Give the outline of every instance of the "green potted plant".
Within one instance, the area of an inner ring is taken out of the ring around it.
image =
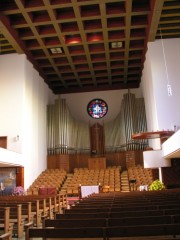
[[[149,189],[150,191],[155,190],[161,190],[165,189],[165,187],[164,183],[157,179],[158,180],[153,181],[149,187]]]

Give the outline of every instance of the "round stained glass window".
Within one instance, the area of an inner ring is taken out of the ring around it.
[[[90,101],[87,106],[87,111],[90,116],[95,119],[99,119],[103,117],[107,114],[108,110],[108,106],[106,102],[104,100],[100,99],[94,99]]]

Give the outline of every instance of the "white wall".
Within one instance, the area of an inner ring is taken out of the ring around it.
[[[180,130],[177,131],[169,138],[162,144],[163,157],[166,158],[180,158],[180,140],[179,142],[180,136]]]
[[[154,168],[167,167],[171,166],[171,161],[168,159],[163,158],[162,150],[154,150],[150,151],[145,151],[143,152],[144,164],[144,168]]]
[[[18,56],[18,61],[16,54],[12,54],[10,59],[9,55],[1,55],[0,60],[0,113],[0,136],[8,136],[8,149],[17,152],[22,152],[22,146],[21,141],[16,141],[16,137],[17,135],[21,136],[22,132],[22,115],[23,89],[24,73],[25,71],[24,67],[25,55]]]
[[[61,97],[62,98],[66,99],[67,104],[70,111],[72,115],[78,121],[89,123],[93,124],[98,121],[98,123],[102,124],[102,122],[108,122],[116,118],[116,117],[120,111],[121,103],[124,94],[128,93],[128,90],[113,90],[111,91],[102,91],[90,92],[80,93],[66,94],[62,94]],[[95,98],[100,98],[104,100],[105,100],[108,105],[108,112],[106,116],[104,118],[100,119],[94,119],[89,116],[87,112],[87,106],[90,101]],[[140,88],[136,89],[130,89],[131,93],[135,94],[136,98],[140,98],[142,97],[142,93]]]
[[[162,40],[158,40],[152,43],[148,43],[148,51],[146,55],[146,61],[144,67],[142,81],[142,89],[145,101],[147,120],[148,131],[167,130],[173,130],[175,124],[178,128],[180,125],[180,113],[179,108],[180,96],[179,92],[180,88],[180,69],[179,65],[180,59],[180,39],[169,39],[167,40],[163,40],[164,48],[164,55],[163,53]],[[169,80],[172,90],[172,96],[168,96],[167,85]],[[159,148],[159,142],[156,140],[151,143],[152,148]],[[167,66],[167,73],[166,70],[165,63]]]
[[[8,136],[8,145],[7,147],[9,151],[14,151],[20,153],[22,161],[20,165],[24,166],[24,174],[25,188],[27,188],[31,183],[46,167],[47,160],[46,131],[46,112],[47,104],[54,100],[54,96],[32,65],[26,58],[25,55],[12,54],[10,55],[1,56],[0,61],[1,84],[0,91],[0,107],[1,111],[0,126],[0,136]],[[19,141],[15,141],[15,137],[19,134]],[[2,156],[0,156],[0,161],[4,162]]]

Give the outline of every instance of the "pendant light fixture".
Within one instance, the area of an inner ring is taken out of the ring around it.
[[[161,42],[163,54],[164,63],[165,67],[166,78],[167,82],[167,86],[168,96],[172,96],[172,90],[171,85],[169,79],[168,71],[166,59],[165,51],[163,39],[162,35],[161,26],[160,29]]]

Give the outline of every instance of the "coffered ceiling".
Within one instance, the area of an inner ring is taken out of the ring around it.
[[[155,39],[172,38],[180,38],[180,0],[0,0],[0,54],[24,53],[38,71],[50,88],[56,94],[119,89],[138,88],[141,80],[141,76],[147,48],[148,41],[155,41]]]

